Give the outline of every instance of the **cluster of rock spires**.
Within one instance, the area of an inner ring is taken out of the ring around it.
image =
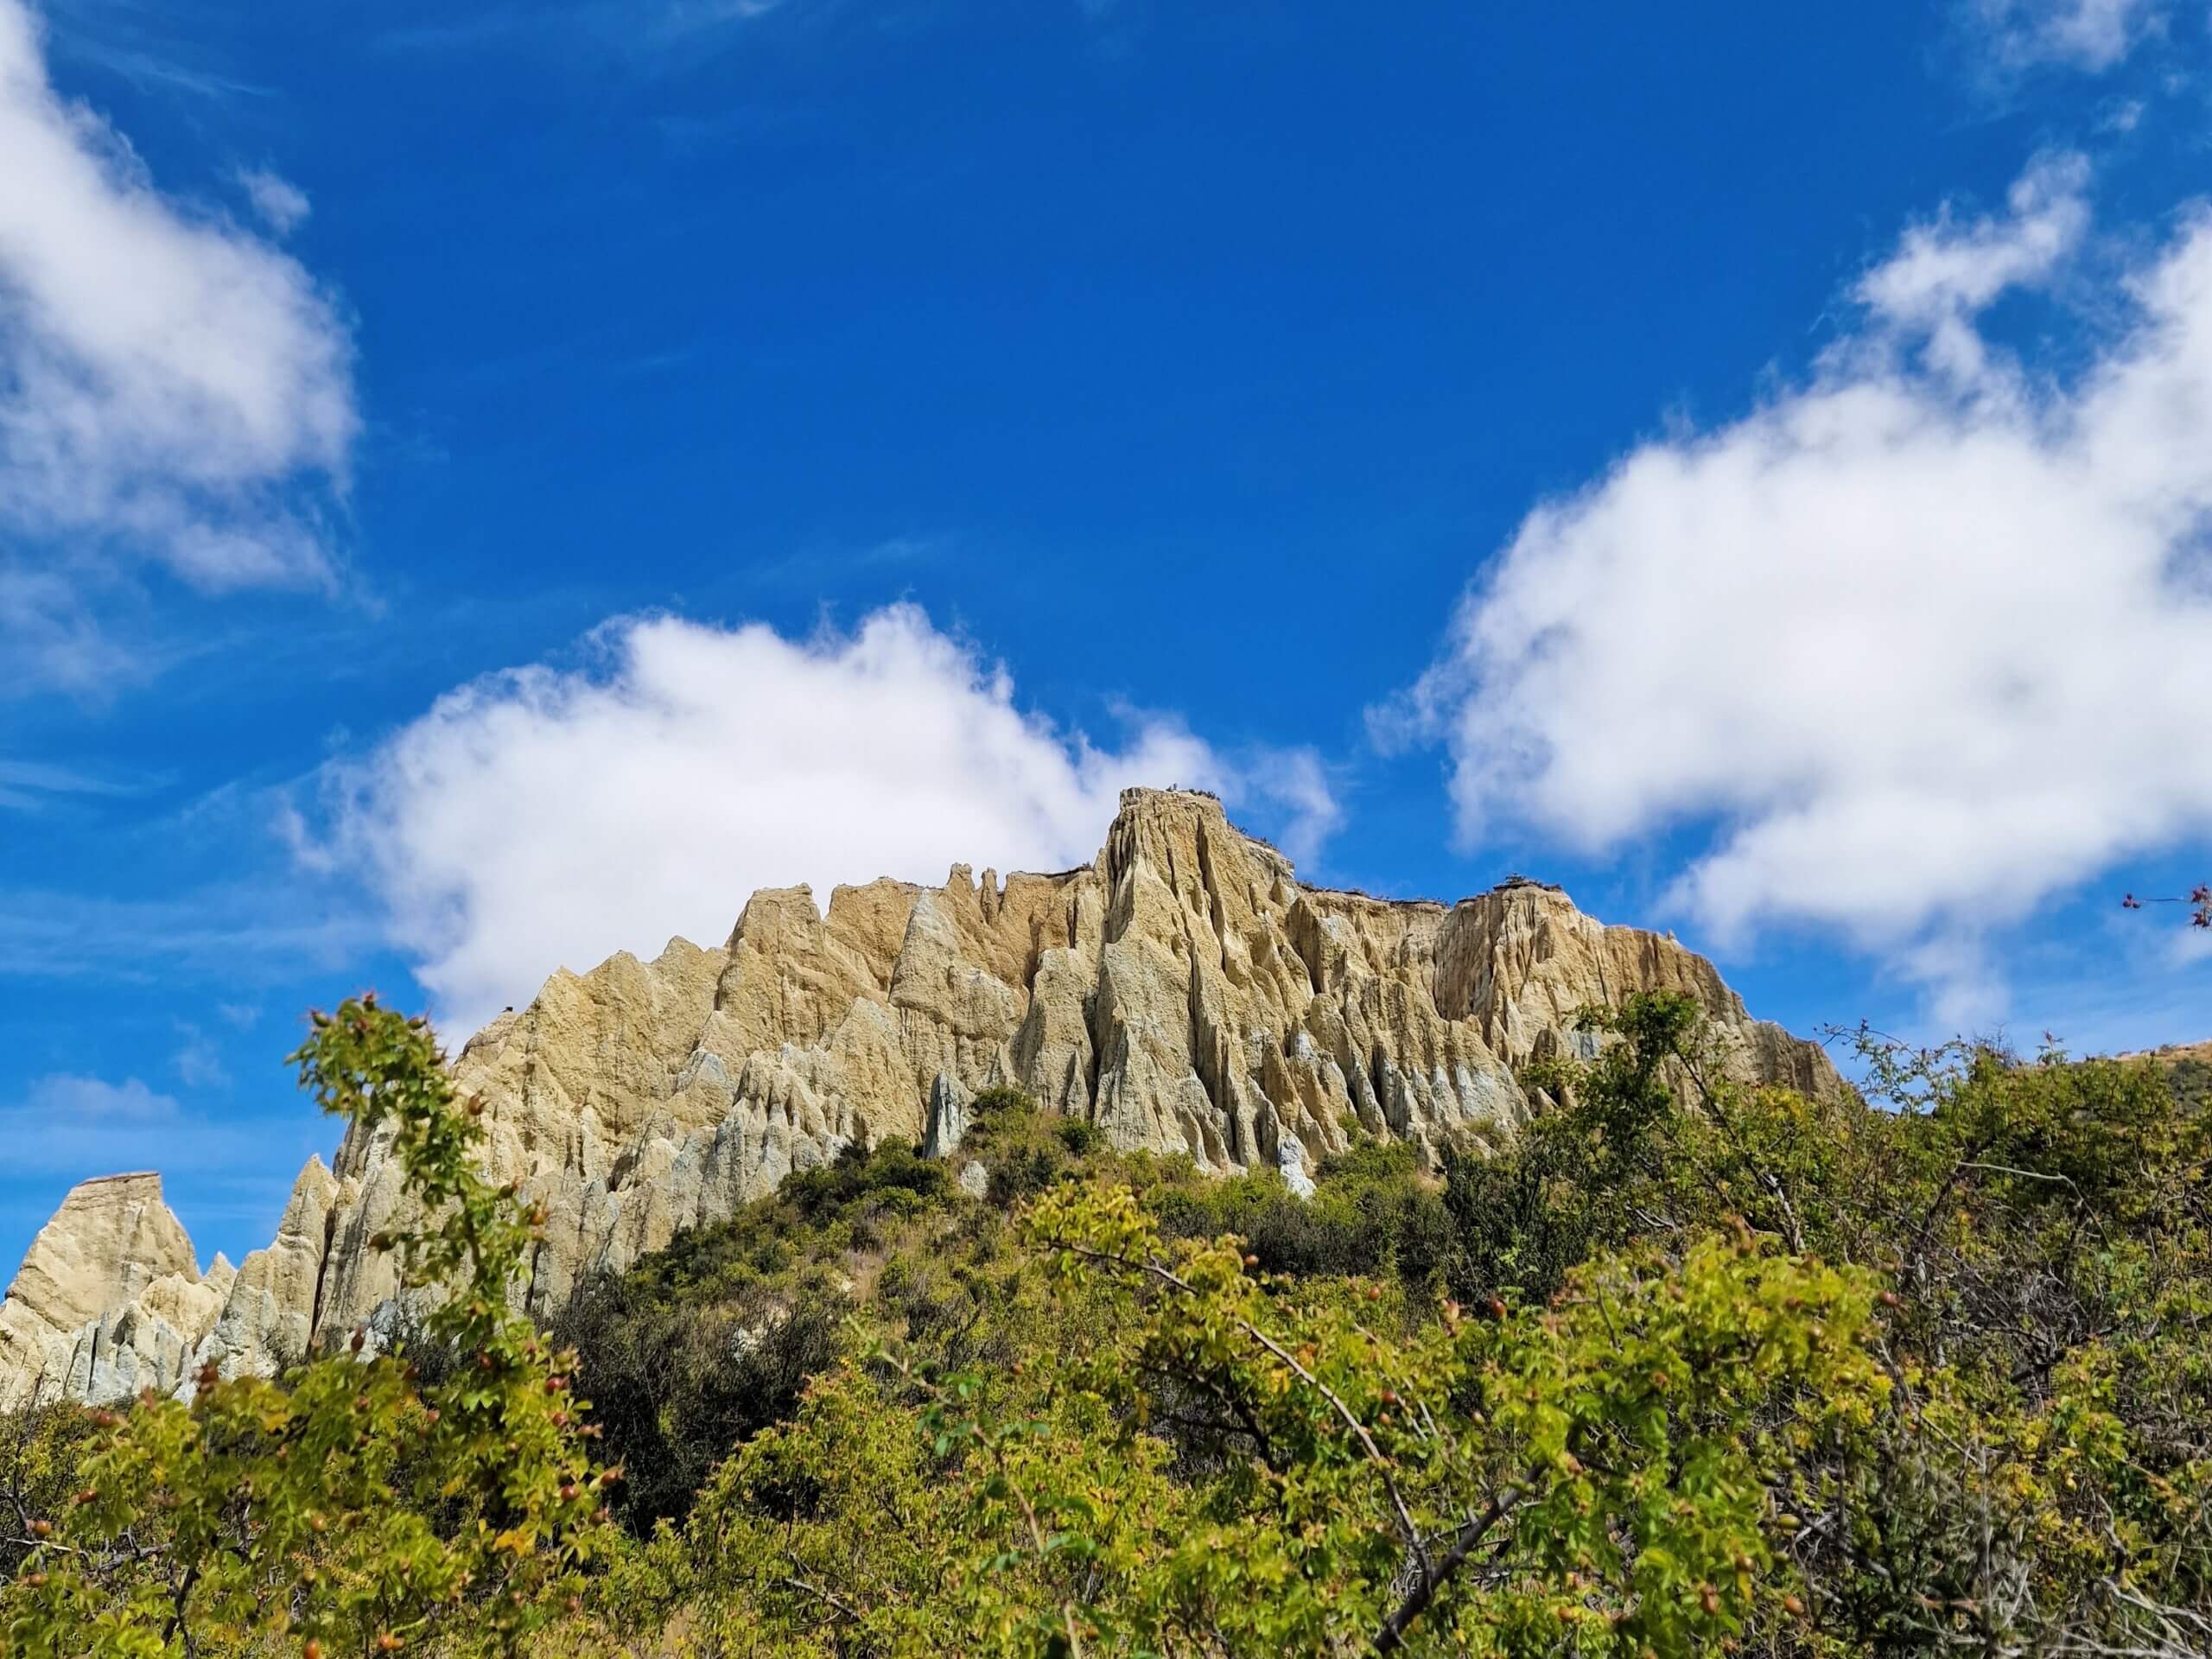
[[[487,1164],[550,1213],[524,1294],[539,1312],[558,1306],[581,1279],[629,1263],[851,1144],[900,1136],[953,1156],[975,1093],[1007,1084],[1096,1126],[1113,1146],[1185,1154],[1210,1170],[1273,1166],[1302,1188],[1309,1166],[1363,1136],[1412,1141],[1429,1157],[1447,1137],[1491,1142],[1511,1134],[1526,1109],[1516,1068],[1581,1039],[1568,1029],[1575,1010],[1643,989],[1685,991],[1703,1004],[1745,1078],[1818,1090],[1835,1080],[1822,1050],[1750,1017],[1710,964],[1661,935],[1594,922],[1556,889],[1519,879],[1456,905],[1391,901],[1300,885],[1286,857],[1231,827],[1211,796],[1131,790],[1095,862],[1062,874],[973,877],[961,866],[936,889],[887,880],[835,890],[825,916],[804,887],[756,893],[719,950],[675,940],[651,963],[621,953],[586,975],[556,972],[525,1011],[505,1014],[467,1043],[454,1065],[459,1088],[484,1100]],[[203,1273],[153,1173],[115,1176],[79,1185],[39,1235],[0,1308],[0,1409],[44,1390],[94,1402],[184,1388],[200,1366],[264,1373],[359,1325],[385,1329],[396,1306],[392,1262],[367,1245],[402,1203],[397,1166],[378,1137],[348,1134],[332,1167],[309,1160],[270,1247]]]

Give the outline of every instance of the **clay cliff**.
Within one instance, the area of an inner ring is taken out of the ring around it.
[[[54,1391],[89,1401],[127,1397],[143,1387],[170,1388],[223,1309],[233,1283],[234,1271],[220,1255],[203,1276],[184,1229],[162,1201],[159,1174],[138,1172],[87,1180],[73,1189],[35,1239],[0,1308],[0,1408],[17,1402],[41,1375]]]
[[[1211,796],[1130,790],[1095,861],[1058,874],[953,872],[938,888],[887,880],[836,889],[824,912],[805,887],[754,893],[720,949],[674,941],[650,963],[620,953],[586,975],[556,972],[526,1009],[505,1014],[467,1043],[454,1064],[459,1087],[484,1099],[487,1165],[544,1205],[551,1217],[522,1294],[540,1311],[556,1306],[588,1275],[621,1268],[851,1143],[906,1137],[950,1154],[976,1092],[1007,1084],[1097,1126],[1116,1146],[1186,1154],[1213,1171],[1270,1166],[1302,1187],[1309,1166],[1363,1136],[1411,1141],[1430,1157],[1446,1138],[1494,1144],[1527,1110],[1516,1069],[1568,1043],[1574,1010],[1645,988],[1685,991],[1705,1006],[1744,1077],[1818,1090],[1835,1082],[1823,1052],[1751,1017],[1710,964],[1664,937],[1593,921],[1556,889],[1518,880],[1456,905],[1393,901],[1302,886],[1281,854],[1233,829]],[[0,1307],[0,1407],[43,1387],[89,1401],[184,1386],[200,1364],[263,1372],[361,1324],[385,1329],[394,1312],[391,1263],[366,1245],[401,1203],[397,1167],[377,1137],[348,1135],[331,1166],[308,1161],[270,1247],[203,1274],[153,1175],[117,1176],[77,1187],[41,1233]]]

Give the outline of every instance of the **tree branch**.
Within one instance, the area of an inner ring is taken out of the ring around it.
[[[1243,1333],[1287,1366],[1296,1376],[1321,1395],[1357,1440],[1383,1485],[1403,1540],[1413,1553],[1425,1583],[1433,1579],[1435,1567],[1385,1458],[1368,1430],[1341,1397],[1314,1375],[1276,1340],[1241,1315],[1230,1315],[1233,1321]],[[1198,1289],[1166,1267],[1149,1260],[1140,1262],[1064,1241],[1056,1246],[1080,1257],[1146,1274],[1185,1295],[1198,1296]]]
[[[1484,1511],[1460,1528],[1450,1548],[1417,1582],[1378,1630],[1373,1646],[1377,1654],[1393,1653],[1403,1647],[1407,1631],[1487,1535],[1518,1503],[1522,1495],[1517,1488],[1508,1487],[1494,1497]]]

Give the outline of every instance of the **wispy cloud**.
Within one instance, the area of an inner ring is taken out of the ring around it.
[[[0,888],[0,977],[152,983],[181,971],[237,982],[275,981],[303,967],[336,967],[355,959],[378,944],[380,934],[372,918],[313,883],[265,878],[196,888],[160,899],[132,899],[54,890]]]
[[[649,3],[620,3],[619,0],[563,0],[562,3],[527,9],[499,4],[445,11],[425,20],[389,25],[375,37],[379,50],[404,53],[448,53],[509,48],[525,41],[559,51],[569,51],[582,42],[601,52],[613,52],[632,72],[682,68],[695,61],[690,54],[783,14],[829,9],[818,0],[649,0]]]
[[[197,1090],[227,1088],[232,1079],[215,1045],[196,1023],[181,1020],[175,1022],[181,1042],[171,1060],[179,1078],[188,1088]]]
[[[48,23],[54,57],[73,67],[87,67],[124,81],[141,92],[217,102],[271,98],[272,88],[236,75],[216,41],[246,27],[245,13],[237,0],[194,0],[189,6],[161,0],[47,0],[38,8]]]
[[[1981,40],[1993,68],[2007,73],[2040,66],[2059,66],[2094,73],[2113,68],[2145,41],[2164,34],[2169,24],[2169,9],[2164,0],[1971,0],[1966,13],[1967,28]]]
[[[67,55],[73,60],[92,63],[141,90],[175,92],[206,99],[267,99],[275,95],[269,86],[190,65],[178,58],[127,48],[89,35],[72,39]]]
[[[664,0],[653,16],[661,33],[681,36],[753,22],[784,9],[790,0]]]
[[[0,758],[0,810],[37,811],[51,806],[58,798],[129,798],[156,786],[161,780],[149,778],[116,776],[49,763]]]
[[[957,537],[944,534],[901,534],[857,545],[820,548],[751,563],[733,575],[741,586],[798,586],[820,592],[826,580],[922,566],[941,558],[957,546]]]

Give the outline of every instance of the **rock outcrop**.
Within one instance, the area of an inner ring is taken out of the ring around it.
[[[898,1137],[951,1150],[976,1092],[1008,1084],[1096,1125],[1114,1146],[1186,1154],[1209,1170],[1274,1166],[1302,1190],[1314,1165],[1362,1137],[1408,1141],[1430,1157],[1447,1138],[1488,1144],[1511,1135],[1527,1109],[1516,1069],[1582,1039],[1567,1029],[1577,1008],[1643,989],[1681,990],[1703,1004],[1744,1077],[1817,1090],[1835,1081],[1822,1051],[1751,1018],[1711,965],[1661,935],[1594,922],[1556,889],[1518,880],[1456,905],[1393,901],[1302,886],[1281,854],[1233,829],[1211,796],[1130,790],[1095,862],[1057,875],[953,872],[940,888],[885,880],[834,891],[825,912],[804,887],[754,893],[721,949],[674,941],[651,963],[621,953],[585,975],[557,972],[525,1010],[505,1014],[468,1042],[454,1063],[459,1087],[483,1098],[487,1161],[550,1213],[523,1294],[539,1310],[557,1306],[588,1274],[618,1269],[853,1143]],[[389,1259],[366,1247],[403,1201],[397,1167],[378,1137],[348,1134],[332,1167],[309,1161],[270,1247],[202,1278],[150,1175],[79,1186],[40,1236],[0,1312],[0,1405],[25,1395],[37,1379],[87,1400],[182,1385],[200,1364],[264,1371],[334,1333],[390,1319],[396,1287]]]
[[[145,1387],[172,1388],[202,1337],[214,1325],[233,1287],[234,1272],[220,1255],[203,1277],[184,1229],[162,1199],[159,1174],[138,1172],[89,1180],[74,1188],[35,1237],[0,1308],[0,1408],[16,1402],[41,1376],[57,1392],[91,1401],[127,1397]]]

